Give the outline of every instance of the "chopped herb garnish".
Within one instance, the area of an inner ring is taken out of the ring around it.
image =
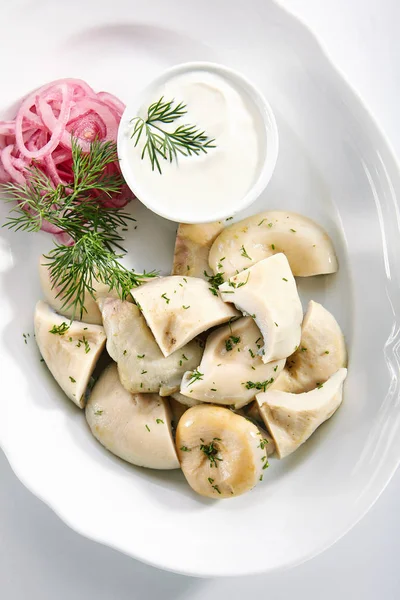
[[[221,494],[221,492],[218,487],[218,485],[212,485],[212,488],[219,494]]]
[[[182,305],[182,308],[185,309],[185,310],[190,308],[190,305],[186,306]]]
[[[255,358],[255,356],[254,352],[250,349],[249,350],[250,356],[253,358]]]
[[[262,438],[260,441],[260,443],[258,447],[262,449],[263,450],[264,450],[266,446],[269,442],[266,438]]]
[[[229,217],[224,220],[228,221],[233,219],[233,216]]]
[[[275,250],[275,245],[273,244],[271,244],[271,249],[274,250]]]
[[[323,386],[323,384],[321,383],[316,383],[316,387],[319,389],[321,389]]]
[[[219,440],[217,441],[221,441],[217,438],[213,438],[215,439],[208,444],[201,443],[200,447],[200,451],[202,451],[207,457],[210,461],[210,466],[213,467],[213,466],[218,467],[217,461],[222,461],[223,459],[217,456],[218,452],[218,448],[214,445],[214,441]],[[204,442],[203,438],[200,440]]]
[[[276,372],[278,368],[278,366],[277,364],[274,368],[274,372]]]
[[[69,378],[72,383],[76,383],[76,380],[71,376],[69,376]]]
[[[185,446],[181,446],[180,449],[181,451],[188,452],[192,450],[190,449],[189,448]]]
[[[284,277],[281,279],[286,282],[288,282],[288,279]]]
[[[290,231],[294,233],[296,232],[296,230],[291,228]]]
[[[213,484],[215,480],[213,478],[209,477],[208,476],[208,480],[210,484]]]
[[[160,161],[165,160],[171,163],[178,160],[178,156],[182,155],[186,157],[197,156],[202,153],[206,154],[209,149],[215,148],[215,140],[208,137],[204,131],[191,124],[182,124],[172,131],[162,125],[170,124],[187,114],[187,105],[183,102],[178,103],[175,99],[167,100],[162,96],[148,107],[146,117],[137,116],[132,119],[133,129],[131,136],[136,148],[143,133],[145,140],[141,154],[142,161],[147,156],[150,161],[152,171],[158,170],[159,174],[162,173]]]
[[[273,225],[272,221],[271,223],[268,223],[268,227],[270,227],[270,229]]]
[[[240,341],[240,337],[237,337],[232,335],[226,340],[225,341],[225,346],[227,351],[231,351],[233,349],[233,345],[235,345],[239,343]]]
[[[90,346],[87,339],[86,339],[84,335],[81,340],[78,340],[78,343],[75,345],[79,348],[83,343],[85,351],[86,354],[90,352]]]
[[[306,352],[307,350],[307,348],[302,346],[301,348],[301,352]]]
[[[137,358],[141,359],[145,357],[145,354],[141,355],[137,355]],[[125,350],[124,353],[126,352]]]
[[[141,372],[141,376],[142,375],[147,373],[147,370],[142,370]]]
[[[261,390],[265,392],[267,387],[274,382],[274,378],[271,378],[271,379],[263,381],[264,382],[256,382],[248,381],[244,384],[242,385],[245,385],[246,389],[254,389]]]
[[[53,326],[51,330],[48,331],[53,334],[63,335],[69,330],[69,326],[66,322],[62,322],[59,326],[53,325]]]
[[[263,474],[261,474],[259,480],[260,481],[264,480],[263,479]]]
[[[161,295],[161,299],[162,297],[166,302],[168,304],[170,303],[170,299],[166,296],[166,293],[165,293]]]
[[[187,271],[191,270],[190,269],[190,267],[188,264],[187,266]]]
[[[164,424],[164,421],[161,419],[157,418],[156,421],[157,424]]]
[[[182,354],[182,358],[187,361],[189,359],[184,355],[186,354]]]
[[[264,470],[268,468],[269,466],[269,465],[268,461],[266,461],[263,466],[262,469]]]
[[[150,429],[148,425],[146,424],[145,426],[148,431],[150,432]]]
[[[127,350],[126,349],[123,351],[123,352],[124,357],[127,353]]]
[[[278,325],[275,321],[275,326],[278,327]]]
[[[41,357],[40,362],[45,362],[43,358],[42,359]]]
[[[218,286],[224,283],[224,279],[223,277],[224,273],[218,273],[215,275],[208,275],[207,271],[204,270],[204,274],[208,281],[211,287],[209,288],[212,293],[216,296],[218,295]]]
[[[192,371],[192,375],[190,380],[188,384],[188,386],[192,385],[195,381],[202,380],[204,375],[197,370],[199,369],[194,369],[196,370]]]
[[[143,383],[140,383],[140,388],[143,388]]]
[[[330,353],[327,349],[324,353],[325,354],[329,354]]]
[[[102,415],[104,411],[99,409],[97,410],[96,410],[94,414],[97,416]]]
[[[260,222],[259,224],[258,222],[258,226],[261,226],[266,219],[262,219]]]
[[[184,282],[187,283],[187,278],[185,277],[183,277]]]
[[[252,259],[248,254],[244,246],[245,245],[242,245],[241,250],[241,256],[242,256],[250,260],[252,260]]]
[[[215,388],[211,388],[210,391],[216,392],[218,390]]]
[[[218,269],[222,269],[223,268],[222,261],[224,261],[226,257],[223,257],[219,259],[218,266],[217,264]]]

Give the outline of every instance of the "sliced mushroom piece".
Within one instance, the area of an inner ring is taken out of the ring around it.
[[[166,357],[182,347],[201,333],[213,327],[229,321],[233,317],[237,316],[238,312],[231,306],[224,303],[219,296],[213,295],[209,289],[209,285],[202,279],[191,277],[170,276],[156,279],[131,291],[135,301],[139,304],[143,314],[161,350]]]
[[[209,405],[202,405],[189,408],[181,418],[177,427],[176,442],[178,455],[183,473],[192,489],[201,495],[215,499],[228,498],[240,495],[252,489],[261,478],[263,471],[268,465],[266,446],[257,427],[246,419],[225,408]]]
[[[39,277],[44,298],[53,309],[70,320],[74,316],[75,320],[79,320],[79,314],[73,315],[73,307],[68,308],[64,306],[61,298],[57,296],[61,288],[53,285],[48,266],[45,265],[49,261],[42,255],[39,261]],[[102,321],[101,314],[95,300],[89,293],[84,294],[84,305],[86,310],[81,317],[87,323],[102,325]],[[97,281],[93,281],[94,294],[96,298],[106,297],[108,296],[118,298],[117,290],[110,290],[108,286]],[[74,297],[71,300],[73,303]]]
[[[103,298],[98,301],[102,316],[107,339],[107,350],[112,359],[118,364],[118,370],[122,385],[131,393],[147,392],[154,393],[159,393],[163,396],[167,396],[179,390],[182,377],[189,365],[193,368],[198,364],[201,359],[203,350],[198,340],[193,340],[180,350],[165,358],[162,354],[145,320],[138,307],[128,302],[110,298]]]
[[[266,390],[274,381],[284,367],[285,361],[281,360],[265,364],[257,353],[262,346],[262,340],[260,331],[251,317],[245,317],[237,320],[212,332],[207,340],[202,360],[197,370],[185,372],[181,386],[181,392],[184,396],[205,402],[233,406],[238,409],[255,399],[257,391]]]
[[[96,325],[75,321],[68,323],[61,316],[56,313],[43,301],[39,301],[36,305],[34,318],[35,338],[41,354],[53,376],[65,393],[78,407],[83,408],[85,403],[85,392],[96,364],[105,346],[106,338],[103,327]]]
[[[205,278],[204,272],[210,271],[208,262],[209,252],[212,244],[224,227],[220,221],[216,222],[201,224],[179,224],[176,239],[172,275],[178,275]]]
[[[260,413],[268,430],[274,441],[279,458],[284,458],[296,450],[300,445],[304,443],[321,424],[332,416],[342,402],[342,387],[347,374],[347,369],[341,368],[323,384],[319,384],[314,390],[300,394],[287,393],[277,390],[271,390],[257,395],[257,401],[260,408]]]
[[[233,303],[244,313],[253,317],[259,328],[264,341],[264,346],[259,349],[262,359],[266,363],[285,358],[293,353],[298,346],[300,341],[303,312],[296,285],[287,258],[281,253],[261,261],[231,278],[231,279],[218,287],[224,301]]]
[[[338,266],[335,251],[331,240],[325,230],[313,220],[296,213],[276,210],[264,212],[250,217],[225,228],[212,245],[209,256],[209,264],[214,274],[223,272],[226,279],[248,267],[276,253],[283,253],[287,256],[293,275],[303,277],[337,272]],[[225,257],[221,267],[221,257]]]
[[[108,450],[117,456],[134,465],[155,469],[175,469],[180,467],[177,457],[172,434],[170,408],[167,400],[156,394],[131,394],[120,384],[117,367],[113,362],[101,375],[94,387],[86,407],[86,418],[89,426],[95,438]]]
[[[333,315],[320,304],[310,300],[302,326],[301,340],[298,348],[295,353],[288,358],[285,367],[272,387],[278,390],[294,393],[307,392],[315,388],[318,382],[323,383],[334,373],[347,364],[347,356],[345,340],[339,325]]]

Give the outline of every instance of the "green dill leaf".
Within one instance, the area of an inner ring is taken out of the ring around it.
[[[69,330],[69,326],[66,322],[62,322],[59,326],[53,325],[53,326],[51,330],[48,331],[53,334],[63,335]]]
[[[241,256],[242,256],[250,260],[252,260],[252,259],[248,254],[243,244],[241,247]]]
[[[223,459],[217,456],[218,452],[218,448],[213,442],[218,440],[216,438],[208,444],[205,444],[203,439],[200,440],[203,442],[200,446],[200,449],[210,461],[210,467],[218,467],[218,462],[221,462]]]
[[[162,124],[171,124],[187,113],[187,106],[182,102],[177,103],[174,99],[166,101],[163,96],[157,101],[153,103],[148,107],[146,120],[138,116],[130,120],[133,125],[133,131],[131,135],[135,148],[144,134],[145,142],[141,155],[142,160],[147,156],[150,161],[152,171],[156,170],[162,175],[161,161],[165,160],[169,162],[177,161],[179,155],[186,156],[197,156],[202,153],[206,154],[209,149],[215,148],[215,139],[210,139],[205,132],[193,125],[180,125],[173,131],[163,128]]]
[[[191,385],[196,381],[202,380],[204,376],[204,374],[200,373],[198,369],[196,369],[192,371],[191,377],[189,382],[188,385],[189,386]]]
[[[260,382],[246,381],[248,382],[244,383],[246,389],[252,389],[261,390],[265,392],[267,387],[273,383],[274,379],[275,378],[271,378],[271,379]]]

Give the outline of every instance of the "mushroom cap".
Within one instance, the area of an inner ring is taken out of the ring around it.
[[[156,394],[131,394],[121,385],[118,374],[117,366],[113,363],[107,367],[94,386],[86,407],[86,418],[89,426],[95,438],[113,454],[134,465],[155,469],[174,469],[179,468],[171,427],[171,413],[167,400]]]
[[[294,393],[308,392],[316,387],[317,383],[323,383],[332,375],[347,364],[347,356],[345,340],[339,325],[333,315],[317,302],[310,301],[303,321],[300,344],[297,350],[287,359],[285,367],[273,385],[273,389]]]
[[[331,240],[325,230],[318,224],[305,216],[291,212],[275,210],[259,213],[225,228],[215,240],[210,250],[209,259],[209,264],[214,273],[223,272],[226,279],[248,267],[276,253],[284,253],[288,260],[292,271],[295,276],[310,276],[337,272],[338,264],[334,248]],[[225,257],[221,268],[218,267],[222,257]],[[243,246],[250,259],[243,255]]]
[[[131,291],[133,297],[139,305],[146,320],[162,352],[166,357],[184,346],[198,335],[212,327],[225,323],[238,314],[234,307],[225,304],[220,297],[212,294],[207,283],[202,279],[191,277],[169,276],[155,279]]]
[[[103,327],[74,320],[64,334],[51,333],[52,327],[68,326],[64,318],[55,312],[44,301],[39,301],[36,305],[34,318],[35,338],[41,354],[53,376],[65,393],[78,407],[83,408],[85,403],[85,392],[96,364],[105,346],[106,338]]]
[[[39,260],[39,277],[44,298],[53,309],[70,320],[74,316],[75,320],[80,320],[78,315],[73,316],[73,308],[63,306],[63,301],[57,295],[60,291],[59,287],[53,287],[49,269],[46,265],[49,261],[42,255]],[[84,293],[84,304],[86,311],[82,316],[82,320],[87,323],[102,325],[102,321],[101,314],[94,298],[88,293]],[[116,290],[110,290],[109,286],[94,280],[92,283],[94,290],[94,294],[96,298],[109,296],[117,298],[118,296]],[[75,296],[73,296],[70,301],[73,302]]]
[[[128,302],[110,298],[103,298],[97,301],[100,308],[107,337],[107,350],[109,354],[118,365],[118,370],[122,385],[131,393],[138,393],[142,392],[159,393],[163,396],[167,396],[179,390],[182,377],[187,368],[195,368],[201,359],[203,349],[197,340],[192,340],[180,350],[167,357],[163,356],[142,314],[137,306]]]
[[[258,352],[262,345],[262,339],[260,331],[252,318],[244,317],[217,329],[210,334],[207,340],[202,360],[198,368],[202,376],[198,379],[193,379],[193,372],[189,371],[185,373],[181,386],[181,393],[185,397],[216,404],[231,405],[239,408],[254,400],[257,390],[265,388],[272,384],[284,366],[285,360],[272,362],[265,364]]]
[[[347,369],[341,368],[324,383],[311,391],[299,394],[288,393],[273,389],[257,395],[257,401],[260,409],[260,413],[268,430],[274,441],[279,458],[284,458],[293,452],[310,437],[315,430],[325,421],[330,418],[341,404],[343,383],[347,375]]]
[[[177,427],[176,440],[177,450],[183,473],[192,489],[201,495],[215,499],[228,498],[242,494],[251,489],[257,484],[266,465],[268,465],[265,446],[258,428],[250,422],[226,408],[204,404],[188,409],[181,418]]]
[[[204,272],[209,270],[208,258],[210,249],[213,242],[225,226],[219,221],[202,224],[179,224],[176,239],[172,275],[178,275],[194,277],[205,278]]]
[[[218,287],[224,301],[233,303],[244,313],[253,317],[264,339],[264,347],[259,350],[265,363],[285,358],[293,353],[300,341],[303,312],[295,281],[286,256],[280,253],[263,260],[234,276],[228,281]]]

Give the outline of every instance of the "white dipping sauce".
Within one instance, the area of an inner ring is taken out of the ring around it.
[[[180,125],[189,124],[205,132],[209,139],[215,138],[215,147],[199,154],[186,157],[178,154],[178,161],[165,160],[160,157],[161,175],[156,169],[152,171],[150,160],[147,154],[141,159],[142,150],[147,137],[143,133],[136,149],[130,137],[132,128],[127,137],[126,158],[135,181],[134,192],[151,208],[163,214],[163,206],[168,208],[165,213],[179,216],[179,220],[191,222],[192,218],[210,220],[209,216],[218,213],[228,215],[239,208],[242,200],[258,178],[265,159],[265,126],[258,108],[247,94],[228,79],[212,72],[198,70],[174,76],[158,88],[153,90],[138,112],[138,116],[146,119],[148,106],[162,97],[167,101],[174,99],[187,105],[187,113],[170,124],[159,124],[164,130],[173,131]]]

